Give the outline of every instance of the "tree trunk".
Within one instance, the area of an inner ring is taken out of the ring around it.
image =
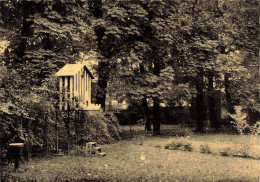
[[[52,50],[53,48],[53,44],[50,38],[50,35],[48,34],[46,34],[46,36],[43,40],[43,48],[47,50]]]
[[[160,112],[159,99],[160,98],[156,97],[154,98],[153,99],[153,135],[160,135]]]
[[[106,92],[107,84],[109,76],[108,66],[109,66],[108,62],[99,62],[98,69],[99,78],[98,79],[98,92],[96,98],[96,100],[97,104],[101,104],[101,108],[105,111]]]
[[[145,95],[144,98],[142,100],[143,109],[144,113],[145,126],[145,130],[150,131],[152,131],[151,127],[151,123],[149,115],[149,110],[147,102],[147,99]]]
[[[43,116],[44,122],[45,123],[43,128],[44,136],[44,142],[43,140],[44,144],[44,149],[45,155],[48,155],[48,118],[45,114],[44,112]]]
[[[22,63],[24,63],[24,58],[25,52],[28,42],[28,36],[32,33],[30,30],[30,26],[31,26],[33,22],[32,21],[28,21],[28,19],[33,13],[33,7],[35,3],[36,2],[26,1],[22,1],[23,11],[22,25],[21,32],[21,39],[19,43],[18,44],[17,50],[14,51],[16,51],[15,54],[16,54],[18,59],[16,60],[16,64],[12,65],[13,66],[18,67],[16,68],[21,68],[19,64]]]
[[[142,100],[143,109],[144,113],[145,129],[145,130],[150,131],[152,131],[151,127],[151,123],[149,115],[149,110],[147,101],[147,97],[145,94],[144,97]],[[140,68],[140,73],[143,74],[144,74],[144,67],[143,63],[141,63],[139,64]]]
[[[153,135],[159,135],[160,133],[160,124],[161,120],[160,115],[160,103],[159,96],[153,98]],[[155,58],[154,61],[154,75],[159,76],[160,72],[160,64],[159,60]],[[158,85],[154,85],[155,87]]]
[[[227,107],[228,111],[230,114],[234,114],[234,107],[232,101],[232,99],[230,91],[230,84],[229,77],[226,73],[225,75],[224,81],[225,89],[225,94],[227,103]]]
[[[99,62],[98,67],[98,91],[96,97],[96,103],[101,105],[101,107],[105,112],[106,92],[107,84],[109,76],[109,66],[108,59]],[[90,11],[91,11],[95,18],[99,19],[102,18],[103,14],[102,5],[102,0],[89,0],[88,3]],[[102,39],[105,34],[105,29],[101,27],[96,27],[95,29],[95,33],[97,37],[97,41],[98,49],[102,55],[106,58],[108,58],[110,54],[110,53],[104,50],[103,51],[104,47],[102,43]]]
[[[208,91],[209,95],[209,112],[210,126],[213,128],[217,128],[219,127],[217,121],[216,123],[215,103],[215,93],[213,83],[213,76],[211,72],[208,77],[209,83]]]
[[[203,131],[204,123],[204,117],[203,100],[203,77],[201,76],[199,76],[200,78],[199,82],[196,86],[197,93],[196,100],[196,109],[197,113],[196,116],[197,114],[196,123],[196,129],[198,132],[202,132]]]

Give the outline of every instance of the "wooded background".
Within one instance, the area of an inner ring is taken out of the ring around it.
[[[42,0],[32,1],[0,1],[0,22],[1,60],[0,75],[1,125],[1,145],[10,142],[13,137],[19,133],[20,126],[19,121],[26,121],[25,128],[39,145],[52,145],[56,129],[50,130],[46,136],[46,126],[52,125],[55,129],[58,96],[57,79],[52,75],[67,63],[74,63],[83,59],[84,55],[89,55],[89,60],[96,59],[99,63],[96,69],[98,77],[98,82],[93,88],[94,102],[106,110],[106,100],[115,100],[128,103],[129,107],[123,119],[129,119],[132,111],[140,114],[145,121],[147,130],[151,130],[153,124],[153,134],[160,134],[161,112],[168,116],[163,122],[174,124],[185,123],[195,127],[200,133],[206,126],[215,129],[230,125],[230,119],[229,114],[235,114],[234,105],[241,105],[248,114],[248,121],[253,125],[259,118],[259,77],[258,58],[259,46],[258,33],[259,3],[255,0],[212,0],[208,1],[198,0],[165,0],[157,1],[139,0],[123,1],[117,0],[105,1],[99,0],[77,1],[46,1]],[[133,119],[133,123],[139,119]]]

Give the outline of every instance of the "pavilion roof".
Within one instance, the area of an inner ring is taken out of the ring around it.
[[[86,70],[89,75],[90,75],[91,79],[94,79],[94,77],[85,64],[66,64],[65,66],[58,71],[55,75],[58,76],[73,76],[80,71],[83,67]]]

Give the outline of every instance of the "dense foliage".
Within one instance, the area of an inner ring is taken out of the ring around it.
[[[120,102],[126,101],[130,106],[137,105],[141,107],[146,129],[150,130],[153,123],[153,134],[160,134],[161,112],[161,107],[167,107],[173,110],[177,107],[185,108],[182,113],[193,110],[195,113],[179,118],[181,123],[196,120],[196,131],[202,131],[209,127],[216,129],[227,123],[232,124],[231,119],[227,113],[226,121],[221,121],[221,111],[234,114],[236,105],[242,105],[245,110],[257,111],[260,106],[258,96],[258,58],[258,5],[257,1],[250,1],[246,0],[236,1],[213,0],[207,1],[197,0],[193,1],[185,0],[170,1],[166,0],[156,1],[139,0],[133,1],[105,1],[99,0],[77,1],[8,1],[0,3],[0,58],[1,62],[0,73],[0,99],[1,103],[0,111],[4,122],[1,122],[1,141],[10,142],[14,136],[18,135],[21,127],[18,121],[22,121],[25,132],[30,134],[31,140],[42,145],[45,151],[51,150],[49,145],[54,145],[55,128],[57,122],[62,123],[67,142],[71,144],[76,134],[71,131],[73,119],[77,114],[72,115],[64,114],[59,120],[56,113],[58,95],[57,88],[57,81],[53,74],[67,63],[74,63],[86,55],[94,52],[99,63],[96,69],[98,77],[98,81],[95,91],[95,101],[105,109],[107,95],[110,101],[114,99]],[[117,121],[110,115],[100,113],[95,115],[85,115],[81,117],[94,121],[92,125],[84,125],[83,135],[89,135],[93,137],[95,128],[101,127],[102,135],[96,135],[103,143],[118,139]]]

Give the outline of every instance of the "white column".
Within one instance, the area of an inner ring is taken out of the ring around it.
[[[70,86],[70,103],[72,106],[72,98],[74,97],[73,90],[73,76],[70,76],[70,84],[69,82]]]
[[[86,98],[85,96],[87,102],[88,100],[88,90],[89,92],[88,87],[88,74],[86,70],[86,81],[85,79],[86,87],[86,94],[85,92]],[[90,104],[88,101],[88,106]]]
[[[90,76],[89,77],[88,82],[89,84],[89,88],[88,86],[89,93],[88,91],[89,95],[89,103],[91,103],[91,80],[92,80]]]
[[[86,74],[86,81],[85,79],[86,85],[86,91],[85,96],[86,94],[86,99],[88,102],[88,106],[90,103],[89,104],[88,91],[89,93],[88,85],[89,87],[88,80],[89,76],[90,75]]]
[[[76,75],[73,75],[73,86],[74,84],[73,89],[74,87],[73,93],[75,94],[73,94],[75,98],[76,94],[76,84],[75,79],[76,81]]]
[[[78,96],[80,99],[80,88],[81,90],[80,85],[80,71],[76,74],[78,74]]]
[[[63,105],[62,101],[63,103],[62,98],[63,95],[62,90],[62,77],[59,77],[59,97],[60,95],[59,99],[60,103],[59,101],[59,110],[62,110],[62,106]]]
[[[84,67],[83,70],[82,69],[84,77],[83,78],[82,83],[83,81],[82,85],[83,83],[83,102],[86,106],[86,73]]]
[[[77,102],[79,97],[78,90],[78,75],[77,72],[74,76],[74,86],[75,84],[74,89],[74,95]],[[76,102],[75,105],[77,104]]]
[[[68,97],[68,78],[66,75],[65,80],[65,86],[64,84],[65,90],[64,95],[65,105],[64,109],[67,110],[68,108],[67,102],[68,98],[67,95]]]

